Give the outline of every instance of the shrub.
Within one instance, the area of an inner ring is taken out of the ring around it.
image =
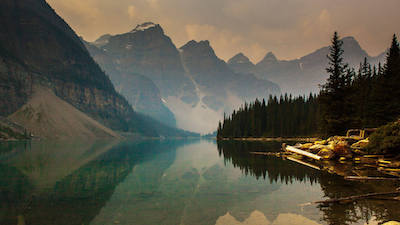
[[[370,136],[370,142],[367,148],[368,152],[372,154],[391,154],[400,155],[400,120],[398,120],[398,121],[390,123],[379,128]]]

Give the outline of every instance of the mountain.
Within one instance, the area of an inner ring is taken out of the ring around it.
[[[235,72],[230,68],[226,62],[218,58],[207,40],[198,42],[194,41],[190,41],[185,45],[180,48],[182,57],[182,61],[188,73],[199,87],[200,90],[204,95],[201,100],[210,107],[215,110],[224,109],[226,111],[230,111],[234,106],[253,99],[266,97],[270,94],[279,94],[280,90],[277,85],[267,80],[260,80],[251,73],[245,73]],[[236,98],[240,102],[227,102],[225,101],[231,97]]]
[[[178,128],[204,133],[214,131],[219,120],[223,118],[223,111],[229,112],[246,101],[261,96],[265,97],[270,93],[279,93],[279,87],[271,82],[258,79],[254,75],[235,73],[228,67],[226,63],[217,57],[208,42],[190,42],[178,50],[159,24],[148,22],[136,26],[132,31],[117,35],[104,35],[94,42],[85,44],[96,61],[110,77],[119,92],[125,96],[135,108],[135,104],[129,99],[136,99],[136,96],[142,93],[148,97],[152,93],[158,93],[155,88],[159,89],[160,96],[152,96],[145,100],[154,107],[164,105],[174,114]],[[151,87],[143,81],[139,81],[135,78],[137,84],[135,88],[136,92],[124,91],[132,82],[128,80],[134,77],[146,77],[154,83],[156,87]],[[146,114],[165,122],[168,119],[157,116],[148,113]],[[139,111],[145,113],[150,106],[145,106]],[[124,85],[120,92],[120,84]],[[194,57],[191,62],[190,54]]]
[[[96,46],[97,40],[94,44],[84,41],[86,47],[93,58],[109,76],[113,84],[118,92],[125,97],[132,106],[134,110],[149,116],[163,123],[172,127],[176,127],[176,120],[174,114],[164,105],[159,88],[154,83],[152,80],[142,75],[132,72],[121,70],[117,63],[107,52]],[[102,37],[98,39],[102,39]]]
[[[80,39],[64,20],[58,16],[45,0],[3,0],[0,6],[0,83],[0,116],[6,117],[20,110],[27,109],[22,107],[35,97],[35,92],[47,90],[56,104],[47,107],[55,107],[59,105],[63,105],[70,109],[76,109],[69,125],[73,127],[77,123],[82,125],[91,130],[94,126],[94,121],[87,127],[89,117],[98,122],[102,127],[96,125],[97,128],[104,131],[105,127],[121,131],[139,133],[150,136],[165,136],[184,135],[185,132],[174,129],[170,130],[165,126],[135,112],[126,100],[116,92],[110,80],[91,57]],[[57,126],[56,122],[50,119],[57,115],[40,116],[40,111],[32,111],[23,118],[28,120],[23,122],[34,124],[42,120],[48,120],[50,126]],[[40,104],[32,109],[41,109]],[[84,116],[76,111],[85,114],[88,118],[83,119]],[[61,134],[68,130],[60,130]],[[48,138],[56,138],[55,135]]]
[[[235,71],[241,73],[248,73],[248,72],[253,70],[255,65],[249,60],[249,58],[242,53],[239,53],[233,57],[227,62],[230,68]]]
[[[140,74],[149,78],[157,85],[163,97],[174,96],[178,97],[183,101],[189,104],[195,104],[199,101],[194,90],[194,84],[189,78],[185,76],[185,72],[181,62],[179,53],[172,41],[164,32],[160,25],[149,22],[139,25],[134,29],[127,33],[109,37],[107,43],[100,48],[106,52],[114,61],[117,65],[119,71],[127,74],[132,73]]]
[[[325,69],[328,62],[327,56],[329,52],[329,46],[326,46],[298,59],[292,60],[280,60],[271,52],[267,53],[263,59],[254,66],[248,63],[244,64],[236,63],[235,60],[236,56],[231,59],[233,63],[229,63],[230,68],[238,72],[246,72],[255,74],[258,77],[262,79],[267,79],[278,84],[281,88],[283,93],[290,93],[296,95],[307,95],[311,92],[316,93],[319,91],[319,86],[325,83],[328,77]],[[369,56],[367,52],[361,47],[355,38],[350,37],[343,38],[344,59],[351,66],[358,68],[359,64],[366,57],[371,64],[377,64],[380,62],[384,63],[385,52],[375,57]]]

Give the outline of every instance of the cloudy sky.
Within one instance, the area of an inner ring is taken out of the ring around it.
[[[377,55],[389,46],[392,34],[400,32],[400,0],[83,0],[47,0],[52,7],[67,21],[76,32],[87,40],[92,41],[96,39],[101,35],[107,33],[113,34],[124,33],[131,30],[139,23],[150,21],[160,24],[178,47],[190,40],[210,40],[211,44],[220,58],[227,60],[238,52],[242,52],[255,62],[260,61],[268,51],[272,51],[281,59],[292,59],[300,57],[328,44],[333,31],[337,30],[341,36],[354,36],[365,50],[371,55]]]

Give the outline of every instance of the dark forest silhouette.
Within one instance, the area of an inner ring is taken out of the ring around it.
[[[328,56],[329,64],[326,69],[329,76],[326,84],[322,85],[320,93],[316,96],[311,94],[307,97],[300,96],[294,98],[285,94],[279,98],[270,96],[268,102],[256,100],[252,103],[246,104],[219,123],[217,137],[222,138],[247,137],[283,137],[343,135],[347,129],[377,127],[396,120],[400,114],[400,70],[400,48],[396,35],[394,35],[391,46],[387,54],[385,65],[371,65],[366,59],[360,63],[359,69],[350,68],[343,58],[344,52],[342,48],[343,43],[335,31]]]

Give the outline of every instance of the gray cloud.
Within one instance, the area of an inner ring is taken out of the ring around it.
[[[200,0],[120,0],[116,1],[104,0],[48,0],[49,4],[73,27],[78,34],[89,40],[93,40],[105,33],[113,34],[126,32],[134,28],[136,24],[148,21],[153,21],[162,25],[165,31],[173,40],[178,47],[192,39],[201,40],[208,39],[219,56],[225,60],[239,52],[243,52],[256,62],[262,58],[268,51],[273,51],[280,59],[290,59],[299,57],[329,43],[330,37],[335,29],[343,36],[353,35],[372,56],[380,53],[389,46],[392,34],[399,31],[400,14],[398,12],[400,5],[400,0]]]

